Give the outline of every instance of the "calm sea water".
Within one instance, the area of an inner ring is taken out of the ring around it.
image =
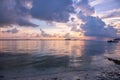
[[[120,43],[108,43],[104,41],[64,41],[54,40],[36,41],[28,41],[30,40],[23,41],[17,40],[19,41],[0,41],[0,75],[6,75],[8,78],[18,76],[18,77],[22,76],[26,76],[45,75],[61,73],[70,72],[89,71],[98,71],[98,72],[105,69],[114,69],[114,67],[118,67],[116,64],[108,60],[106,57],[117,58],[115,59],[120,59]]]

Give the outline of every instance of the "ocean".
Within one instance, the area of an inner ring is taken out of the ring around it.
[[[109,59],[109,58],[113,59],[120,60],[120,43],[108,43],[105,41],[92,41],[66,40],[6,40],[2,41],[1,39],[0,44],[0,80],[115,80],[120,80],[120,65],[115,63],[114,61]]]

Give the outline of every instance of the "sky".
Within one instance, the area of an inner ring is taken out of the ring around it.
[[[0,0],[0,39],[27,39],[25,38],[34,39],[43,39],[53,38],[57,39],[64,38],[68,38],[87,39],[100,39],[111,38],[115,38],[120,36],[120,0]]]

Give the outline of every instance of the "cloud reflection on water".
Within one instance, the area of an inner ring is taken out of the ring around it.
[[[119,44],[114,45],[110,44],[105,43],[107,42],[93,41],[0,41],[0,44],[3,46],[0,46],[0,64],[2,64],[2,66],[0,68],[5,70],[10,69],[20,68],[34,69],[40,69],[38,70],[45,68],[45,69],[56,68],[65,67],[63,68],[77,70],[81,69],[85,69],[89,70],[92,67],[96,65],[101,66],[95,63],[97,62],[104,65],[103,66],[109,65],[109,61],[106,61],[104,57],[104,54],[109,54],[109,53],[112,49],[112,54],[117,53],[118,55],[118,52],[115,52],[119,50]],[[110,49],[110,46],[115,48]],[[102,62],[106,62],[105,64]],[[101,57],[103,58],[100,58]]]

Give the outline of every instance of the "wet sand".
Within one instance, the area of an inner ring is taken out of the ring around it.
[[[120,66],[117,66],[119,67],[113,69],[107,68],[100,71],[93,70],[91,71],[79,71],[65,72],[58,73],[46,74],[42,74],[44,75],[33,73],[29,74],[28,72],[28,74],[16,75],[10,75],[12,74],[8,75],[0,75],[0,80],[120,80]]]

